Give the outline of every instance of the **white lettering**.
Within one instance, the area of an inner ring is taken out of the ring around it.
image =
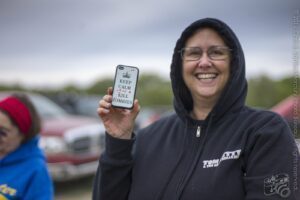
[[[240,156],[241,150],[237,150],[233,151],[227,151],[222,154],[221,159],[204,160],[203,163],[203,168],[205,168],[218,167],[222,161],[233,159],[238,159]]]

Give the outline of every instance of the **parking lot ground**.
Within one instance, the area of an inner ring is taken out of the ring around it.
[[[88,177],[72,181],[57,183],[54,184],[55,190],[55,200],[90,200],[92,197],[93,176],[89,176],[91,177]]]

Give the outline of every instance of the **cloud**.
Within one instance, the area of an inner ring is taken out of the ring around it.
[[[25,72],[35,71],[34,76],[38,78],[40,69],[61,79],[55,81],[65,83],[66,80],[73,80],[85,84],[97,75],[101,77],[105,71],[110,71],[111,67],[121,63],[136,63],[145,71],[152,70],[159,73],[160,66],[169,65],[173,48],[177,39],[185,27],[195,20],[204,17],[214,17],[222,19],[232,27],[243,45],[248,63],[251,67],[250,74],[258,74],[262,71],[260,66],[264,66],[266,72],[273,76],[275,69],[281,75],[280,68],[270,66],[286,65],[291,67],[292,47],[292,17],[299,5],[298,0],[268,0],[262,1],[258,0],[248,1],[228,0],[224,3],[210,0],[154,0],[150,1],[142,0],[121,1],[111,0],[59,0],[55,1],[49,0],[40,1],[36,0],[12,0],[8,1],[0,1],[0,64],[1,74],[6,77],[6,81],[17,79],[26,83],[34,82],[31,74],[30,76]],[[93,74],[82,71],[83,77],[77,71],[71,76],[72,69],[93,71]],[[27,78],[17,77],[17,72],[23,71]],[[52,78],[42,75],[45,82],[51,82]],[[163,74],[168,78],[168,71],[164,70]]]

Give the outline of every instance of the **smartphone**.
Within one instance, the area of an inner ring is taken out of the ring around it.
[[[112,99],[112,106],[114,107],[128,109],[132,109],[133,107],[135,97],[136,93],[136,88],[138,80],[139,73],[139,69],[136,67],[124,65],[118,65],[116,68],[113,90]]]

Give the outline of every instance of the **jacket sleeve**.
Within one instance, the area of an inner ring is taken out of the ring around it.
[[[106,148],[103,154],[101,155],[97,172],[96,176],[94,180],[93,195],[93,200],[127,200],[130,189],[131,183],[131,175],[133,163],[132,150],[135,141],[135,137],[129,140],[119,139],[113,137],[106,133],[106,143],[105,141]]]
[[[246,165],[244,177],[244,182],[246,193],[246,200],[274,200],[279,199],[300,200],[300,167],[299,152],[292,134],[286,123],[280,117],[274,117],[264,126],[256,131],[247,152],[245,152],[246,162],[245,160]]]

